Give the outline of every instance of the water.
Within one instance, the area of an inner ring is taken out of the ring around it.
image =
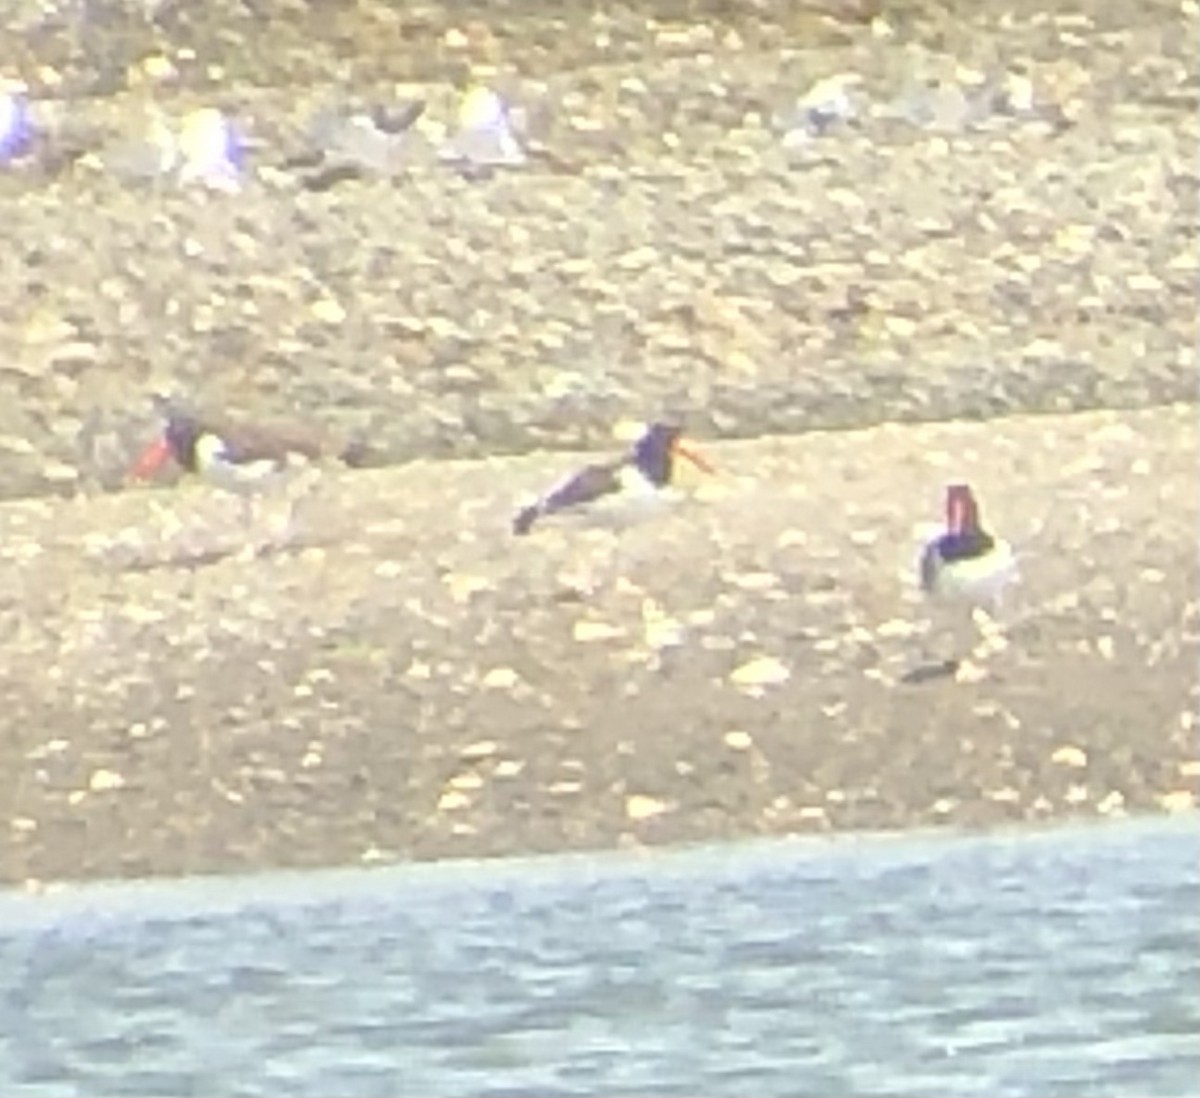
[[[0,1093],[142,1095],[755,1095],[1159,1096],[1200,1094],[1200,828],[1193,820],[1151,821],[985,838],[909,837],[753,843],[670,854],[600,856],[88,887],[44,897],[0,893]]]

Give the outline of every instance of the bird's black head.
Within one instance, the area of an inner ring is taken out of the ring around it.
[[[996,540],[984,529],[980,518],[978,502],[970,486],[965,484],[955,484],[948,487],[946,495],[946,531],[939,541],[939,551],[943,559],[949,561],[976,558],[990,552]]]
[[[164,438],[176,462],[183,468],[192,472],[196,471],[197,456],[196,449],[197,443],[204,431],[199,422],[190,415],[182,413],[173,413],[168,416],[164,433]]]
[[[663,487],[670,483],[673,474],[675,450],[683,431],[676,426],[656,422],[650,425],[633,447],[632,462],[648,481],[656,487]]]

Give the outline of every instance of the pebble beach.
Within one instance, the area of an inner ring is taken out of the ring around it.
[[[9,220],[0,268],[9,306],[0,315],[0,486],[3,745],[0,878],[10,883],[543,851],[807,831],[999,824],[1061,816],[1195,811],[1198,618],[1196,538],[1197,14],[1194,4],[979,5],[588,7],[541,20],[497,7],[275,4],[106,8],[12,6],[5,78],[22,80],[43,135],[34,154],[0,169]],[[153,394],[248,416],[301,418],[368,442],[370,469],[329,469],[297,509],[292,537],[266,554],[241,551],[238,500],[182,478],[131,485],[128,465],[157,429]],[[943,484],[964,475],[980,488],[988,519],[1022,550],[1022,582],[1001,635],[983,639],[960,676],[915,684],[905,677],[936,634],[910,583],[917,523],[937,520]],[[515,543],[507,528],[516,503],[613,441],[616,421],[664,417],[683,423],[721,470],[661,525],[617,532],[554,526]],[[133,170],[129,156],[154,111],[172,119],[203,105],[227,111],[251,137],[246,176],[233,194],[186,187]],[[389,170],[317,183],[311,166],[315,112],[426,103]],[[520,109],[525,164],[467,176],[438,160],[467,72]],[[848,74],[852,113],[797,135],[806,93]]]

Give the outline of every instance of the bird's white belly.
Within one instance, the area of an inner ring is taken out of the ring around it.
[[[602,529],[619,529],[641,524],[663,514],[680,497],[669,489],[657,489],[633,471],[627,476],[622,470],[620,491],[598,498],[583,507],[562,512],[560,517],[567,521]]]
[[[268,460],[236,464],[217,459],[205,468],[205,473],[213,483],[229,491],[243,493],[251,493],[260,491],[273,481],[278,479],[282,471],[276,462]]]
[[[991,551],[982,557],[945,563],[939,569],[935,592],[940,597],[979,603],[996,602],[1017,576],[1017,560],[1012,548],[1007,542],[997,539]]]
[[[264,459],[246,462],[233,462],[228,459],[224,443],[214,435],[204,435],[196,443],[196,469],[213,484],[231,492],[246,493],[258,492],[280,476],[283,470],[279,462],[273,459]]]
[[[635,469],[627,468],[620,472],[621,491],[610,500],[613,514],[628,522],[638,522],[658,516],[669,510],[683,499],[683,494],[669,486],[659,487],[652,484]]]

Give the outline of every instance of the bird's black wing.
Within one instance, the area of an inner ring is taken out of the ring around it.
[[[547,493],[543,498],[542,504],[544,513],[551,513],[573,507],[584,505],[621,490],[621,482],[618,474],[620,463],[588,465]]]
[[[289,425],[270,424],[260,427],[252,424],[215,421],[207,430],[223,440],[226,460],[235,464],[247,464],[267,460],[285,463],[293,454],[313,461],[319,460],[321,453],[320,441],[308,432]]]
[[[514,521],[514,533],[526,534],[538,518],[585,505],[620,491],[621,485],[619,471],[623,463],[589,464],[550,490],[535,503],[519,512]]]
[[[967,533],[955,534],[948,534],[939,539],[938,546],[940,557],[946,563],[978,559],[987,555],[994,548],[995,540],[991,535],[979,529]]]

